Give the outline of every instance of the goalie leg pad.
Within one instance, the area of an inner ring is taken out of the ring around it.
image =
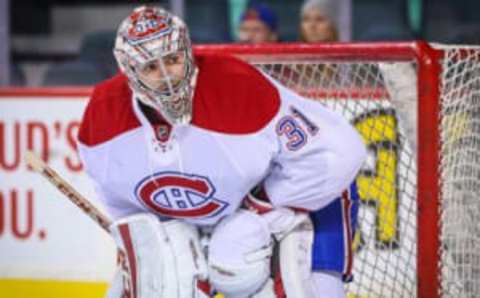
[[[229,298],[248,297],[261,290],[264,285],[268,280],[270,273],[270,260],[272,255],[273,241],[267,224],[259,215],[247,210],[238,210],[240,211],[226,218],[215,227],[212,234],[209,246],[209,256],[208,261],[210,281],[213,287]]]
[[[279,244],[279,269],[276,278],[277,292],[279,292],[288,298],[292,297],[301,298],[308,298],[313,297],[309,291],[308,280],[311,274],[311,261],[313,238],[313,227],[311,221],[307,221],[298,226],[283,238]]]
[[[332,298],[345,298],[345,293],[341,273],[330,271],[312,271],[311,265],[314,234],[313,227],[311,222],[304,222],[292,231],[279,242],[279,255],[280,277],[276,279],[277,284],[276,290],[277,297],[296,298],[321,298],[325,297]]]
[[[307,292],[311,293],[311,295],[307,297],[316,298],[342,298],[346,297],[344,285],[341,274],[337,272],[327,271],[319,271],[313,273],[307,283]]]
[[[150,214],[138,214],[114,222],[110,229],[113,237],[120,249],[124,250],[126,257],[126,262],[124,270],[126,272],[129,297],[134,298],[174,298],[208,297],[208,295],[200,293],[196,286],[198,280],[207,279],[207,265],[200,246],[198,232],[196,228],[181,221],[174,220],[166,222],[161,222],[154,216]]]

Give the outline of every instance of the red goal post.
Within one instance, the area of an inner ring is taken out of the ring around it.
[[[479,203],[464,203],[474,190],[468,181],[474,179],[480,158],[474,154],[480,137],[473,115],[480,111],[475,94],[480,88],[477,83],[472,83],[479,74],[480,49],[472,47],[455,47],[433,46],[424,42],[404,42],[400,43],[346,43],[318,45],[306,44],[238,45],[211,45],[194,47],[197,53],[235,55],[250,62],[288,86],[307,97],[318,100],[347,115],[361,132],[373,156],[359,178],[364,214],[360,213],[357,242],[358,252],[354,262],[354,280],[349,286],[350,297],[471,297],[480,295],[480,256],[472,245],[480,236],[470,225],[475,222],[453,223],[468,208],[479,208]],[[472,232],[470,236],[455,238],[456,232]],[[470,162],[476,164],[473,171],[465,168]],[[374,115],[376,121],[370,121],[369,115]],[[451,225],[464,231],[452,230]],[[467,160],[462,159],[458,154],[463,154]]]

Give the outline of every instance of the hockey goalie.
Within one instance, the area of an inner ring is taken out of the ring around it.
[[[183,21],[160,7],[138,7],[119,26],[114,51],[121,73],[96,86],[84,114],[79,134],[79,151],[87,172],[94,182],[97,194],[114,220],[110,230],[119,248],[125,252],[123,261],[108,293],[108,297],[165,298],[210,297],[219,293],[228,298],[255,297],[286,297],[290,298],[345,297],[344,283],[351,278],[352,258],[351,243],[358,207],[358,197],[354,180],[366,156],[366,150],[359,135],[346,119],[316,102],[306,100],[248,64],[235,58],[217,54],[194,56],[187,28]]]

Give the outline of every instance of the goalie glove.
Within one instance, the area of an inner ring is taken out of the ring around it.
[[[240,210],[222,220],[213,230],[209,245],[209,277],[213,286],[229,298],[309,298],[306,291],[304,281],[311,267],[307,257],[311,251],[311,241],[305,242],[310,248],[299,250],[302,244],[300,239],[310,239],[313,235],[310,221],[307,214],[286,208],[273,209],[271,205],[251,196],[243,202],[249,210]],[[272,235],[278,240],[279,253],[274,257]],[[272,265],[271,260],[272,256],[279,261],[273,261],[275,271],[271,271]],[[307,237],[303,237],[304,232]]]
[[[267,283],[261,291],[252,298],[262,298],[266,297],[287,298],[293,297],[298,298],[306,298],[310,297],[305,282],[310,274],[311,264],[311,254],[313,239],[313,227],[307,211],[298,210],[285,207],[276,208],[265,199],[261,199],[249,193],[244,200],[243,207],[260,215],[267,224],[270,231],[278,243],[278,267],[274,273],[274,279],[273,290],[271,289],[272,285]]]
[[[281,241],[284,237],[299,225],[309,220],[308,213],[303,211],[296,210],[286,207],[275,208],[269,203],[254,196],[253,194],[249,193],[244,200],[243,204],[245,208],[258,214],[266,221],[270,231],[277,241]]]

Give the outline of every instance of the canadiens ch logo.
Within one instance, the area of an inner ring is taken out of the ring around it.
[[[141,43],[172,32],[172,28],[170,25],[171,19],[166,16],[161,15],[157,15],[153,9],[147,8],[143,14],[137,13],[133,14],[130,18],[132,23],[127,32],[127,38],[128,42],[134,45]]]
[[[152,210],[159,215],[164,216],[183,218],[194,218],[215,216],[227,207],[228,203],[222,201],[214,198],[215,188],[208,178],[202,176],[185,174],[173,172],[160,172],[146,177],[139,182],[135,189],[135,195],[148,209]]]

